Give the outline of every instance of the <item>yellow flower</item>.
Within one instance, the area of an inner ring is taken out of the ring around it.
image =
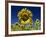
[[[25,24],[29,23],[32,24],[32,18],[31,20],[30,18],[26,21],[21,20],[21,24],[25,25]]]
[[[32,17],[31,19],[32,15],[32,12],[29,10],[25,8],[23,8],[23,9],[19,11],[18,16],[20,22],[22,22],[20,23],[24,25],[28,23],[32,24]]]

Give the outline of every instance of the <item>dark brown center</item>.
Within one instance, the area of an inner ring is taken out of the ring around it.
[[[30,16],[24,15],[22,18],[23,21],[27,21],[29,17]]]

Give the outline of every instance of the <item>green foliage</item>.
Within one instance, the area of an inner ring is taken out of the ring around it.
[[[35,22],[35,29],[38,30],[39,28],[40,22],[37,18]]]
[[[32,25],[28,26],[28,27],[24,25],[25,26],[19,26],[22,24],[16,23],[13,25],[11,25],[11,30],[14,31],[19,31],[30,30],[39,30],[40,21],[37,19],[36,20],[34,23],[35,27],[33,29]]]
[[[32,30],[32,26],[28,26],[30,27],[25,27],[24,30]]]

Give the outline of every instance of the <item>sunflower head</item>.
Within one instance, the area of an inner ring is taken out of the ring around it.
[[[24,21],[28,20],[30,16],[31,18],[32,16],[32,12],[25,8],[23,8],[20,12],[19,10],[18,17],[18,18],[23,20]]]
[[[26,8],[24,8],[18,12],[18,18],[20,23],[22,24],[26,24],[30,22],[31,24],[32,22],[32,17],[31,19],[32,15],[32,12]]]

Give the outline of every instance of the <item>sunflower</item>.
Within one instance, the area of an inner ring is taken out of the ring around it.
[[[32,12],[26,8],[23,8],[23,9],[19,11],[17,17],[18,15],[19,22],[23,25],[27,24],[28,23],[32,24]]]

